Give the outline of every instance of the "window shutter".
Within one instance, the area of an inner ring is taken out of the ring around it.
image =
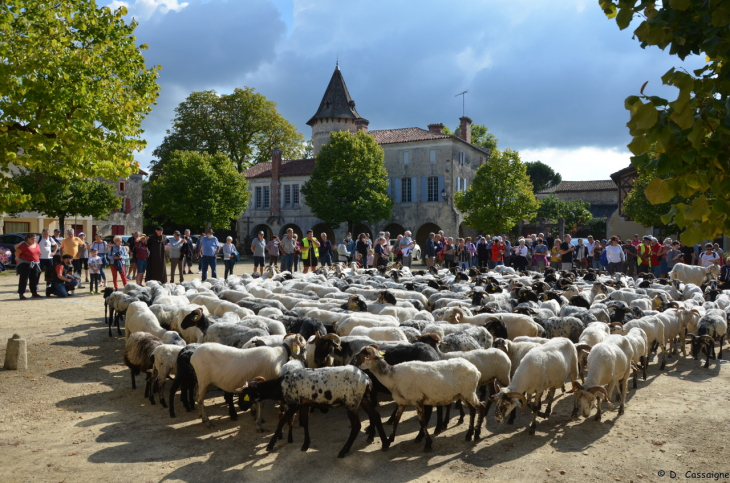
[[[391,189],[392,191],[391,184],[391,178],[387,177],[389,178],[386,178],[387,182],[387,196],[390,198],[392,198]]]
[[[422,203],[426,203],[428,200],[428,177],[423,176],[425,177],[421,177],[421,197],[420,199]]]
[[[438,198],[439,202],[445,201],[444,200],[441,193],[444,189],[444,177],[443,175],[438,177]]]
[[[131,200],[130,198],[126,198],[125,203],[125,213],[131,213]]]
[[[394,178],[395,194],[394,202],[397,203],[401,203],[401,192],[402,186],[401,179],[399,178]]]
[[[459,177],[457,177],[456,191],[458,192],[461,191],[461,178]]]
[[[416,177],[412,177],[411,180],[411,201],[415,203],[418,200],[417,195],[417,182],[418,178]]]

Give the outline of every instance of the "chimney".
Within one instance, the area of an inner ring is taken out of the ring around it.
[[[274,148],[272,151],[272,160],[271,173],[272,177],[270,190],[271,202],[271,215],[278,215],[279,211],[279,197],[280,185],[279,181],[282,159],[282,150],[278,148]]]
[[[471,129],[472,119],[465,116],[460,118],[460,137],[467,142],[471,144]]]
[[[428,125],[428,131],[434,133],[439,134],[443,134],[443,130],[444,124],[442,123],[433,123]]]
[[[366,133],[368,133],[368,129],[369,121],[363,118],[360,118],[355,120],[356,130],[358,131],[362,131]]]

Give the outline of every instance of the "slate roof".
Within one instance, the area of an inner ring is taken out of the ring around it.
[[[313,117],[306,123],[311,126],[318,119],[334,118],[355,119],[361,119],[355,108],[355,103],[351,98],[343,77],[338,65],[333,74],[317,111]]]
[[[303,159],[282,161],[281,167],[279,173],[280,177],[301,176],[310,176],[315,166],[315,158],[309,159]],[[256,164],[244,172],[244,176],[249,179],[262,178],[272,178],[271,168],[272,162],[265,162]]]
[[[406,128],[379,130],[369,130],[368,133],[374,136],[376,140],[379,144],[399,143],[437,139],[442,139],[452,137],[452,135],[436,133],[416,127],[409,127],[411,128]]]
[[[617,185],[611,180],[592,180],[588,181],[563,181],[557,185],[537,192],[537,194],[547,194],[565,192],[601,191],[612,191],[617,189]]]

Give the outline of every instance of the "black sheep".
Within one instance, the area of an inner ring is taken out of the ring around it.
[[[181,400],[187,412],[192,412],[195,408],[195,388],[197,384],[197,378],[193,367],[190,362],[191,357],[200,344],[189,344],[181,350],[178,356],[176,364],[176,374],[171,388],[169,397],[170,401],[169,409],[171,418],[176,417],[174,409],[174,396],[179,388],[181,391]]]

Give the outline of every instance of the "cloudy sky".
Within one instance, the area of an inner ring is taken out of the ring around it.
[[[603,15],[595,0],[474,0],[465,2],[376,0],[346,3],[340,0],[131,0],[127,2],[115,0],[111,6],[127,5],[130,17],[138,21],[137,38],[150,46],[145,54],[149,65],[161,64],[161,95],[154,110],[144,123],[148,148],[137,157],[145,167],[170,124],[175,106],[194,90],[232,91],[236,87],[251,86],[277,104],[279,111],[309,139],[312,130],[304,123],[315,113],[337,60],[360,114],[370,120],[370,130],[418,126],[440,121],[454,129],[462,112],[462,99],[454,95],[467,89],[465,113],[477,123],[484,124],[499,138],[501,148],[519,149],[524,161],[543,160],[569,180],[603,179],[629,164],[627,120],[623,100],[649,81],[645,94],[675,98],[674,90],[661,86],[660,76],[680,61],[653,47],[643,51],[629,33],[635,26],[622,32]],[[702,62],[695,58],[687,61],[686,68],[697,68]]]

